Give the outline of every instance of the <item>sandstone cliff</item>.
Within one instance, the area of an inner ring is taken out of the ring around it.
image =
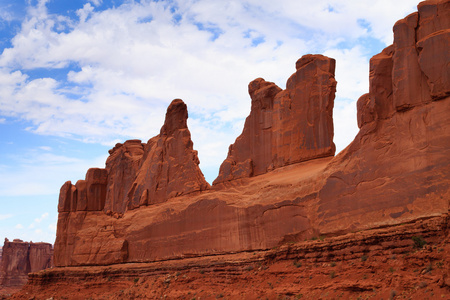
[[[0,267],[1,265],[0,276],[0,287],[4,288],[13,287],[20,287],[26,283],[28,278],[28,273],[35,272],[52,267],[53,265],[52,257],[53,253],[52,245],[48,243],[42,243],[24,242],[18,239],[15,239],[11,242],[6,238],[3,246]]]
[[[235,179],[260,175],[276,168],[299,162],[322,157],[333,156],[335,152],[335,146],[333,142],[333,126],[332,113],[336,88],[336,82],[334,78],[335,60],[321,55],[305,55],[297,61],[296,66],[297,71],[288,79],[285,90],[281,90],[278,86],[261,78],[256,79],[249,84],[249,93],[252,99],[251,112],[246,120],[243,131],[234,144],[230,146],[228,156],[222,164],[217,178],[214,184]]]
[[[193,145],[187,125],[188,112],[185,103],[179,99],[175,99],[170,105],[167,110],[165,122],[161,129],[160,134],[152,138],[145,144],[138,140],[130,140],[122,144],[118,144],[110,150],[105,169],[88,169],[85,180],[79,180],[74,186],[69,180],[61,187],[58,207],[59,215],[57,233],[57,238],[55,244],[55,260],[56,264],[109,263],[126,261],[128,257],[128,242],[117,232],[112,222],[104,225],[95,224],[89,229],[91,233],[86,238],[78,233],[79,225],[91,217],[97,216],[99,220],[106,216],[120,219],[126,211],[146,206],[164,202],[171,198],[205,190],[210,188],[199,167],[199,161],[197,151],[193,150]]]
[[[30,274],[28,283],[13,299],[82,299],[212,299],[356,299],[447,299],[450,292],[450,250],[449,215],[399,225],[347,234],[334,237],[319,237],[295,243],[289,243],[263,251],[248,251],[229,254],[195,257],[146,263],[118,264],[107,266],[73,267],[61,267]]]
[[[166,119],[159,135],[149,140],[147,144],[143,143],[139,140],[130,140],[122,144],[118,144],[110,150],[105,169],[93,168],[88,170],[85,180],[80,180],[74,185],[69,181],[64,184],[61,189],[58,207],[58,212],[93,211],[104,211],[110,214],[122,214],[128,209],[133,209],[143,205],[149,205],[162,202],[173,197],[207,189],[209,185],[198,167],[199,163],[197,151],[193,150],[193,145],[187,125],[188,112],[183,100],[177,99],[170,104],[166,114]]]
[[[215,185],[209,189],[198,167],[198,162],[186,124],[187,112],[183,103],[177,99],[169,107],[161,133],[144,144],[139,141],[130,141],[117,145],[111,152],[104,170],[94,170],[97,181],[92,193],[88,187],[93,178],[75,185],[67,183],[61,188],[57,237],[55,245],[55,262],[58,266],[99,265],[118,263],[151,261],[244,251],[266,250],[288,242],[298,242],[312,237],[341,235],[346,233],[405,223],[448,214],[450,194],[450,124],[447,119],[450,108],[449,57],[448,44],[450,1],[423,1],[414,13],[394,25],[394,43],[372,58],[370,64],[370,90],[358,100],[358,123],[360,130],[352,143],[334,158],[333,131],[331,119],[335,87],[333,75],[334,60],[321,56],[304,56],[297,62],[297,71],[289,80],[285,91],[260,78],[248,85],[253,107],[241,135],[231,147]]]

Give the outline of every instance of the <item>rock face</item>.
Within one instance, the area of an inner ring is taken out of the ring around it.
[[[334,232],[338,229],[345,230],[364,224],[385,224],[384,220],[388,214],[392,223],[399,218],[410,220],[416,218],[418,210],[425,217],[448,210],[449,181],[450,177],[450,128],[447,115],[450,110],[450,83],[449,79],[450,69],[449,34],[450,26],[450,1],[426,1],[418,4],[418,11],[397,22],[394,27],[394,43],[370,60],[370,84],[369,93],[362,96],[358,101],[358,125],[360,130],[354,141],[330,164],[329,169],[333,171],[321,191],[318,211],[324,233]],[[388,210],[387,202],[395,203]]]
[[[210,188],[199,167],[199,161],[197,151],[193,150],[193,145],[187,125],[188,112],[185,103],[179,99],[175,99],[170,105],[167,110],[165,122],[161,129],[160,134],[152,138],[145,144],[138,140],[130,140],[122,144],[118,144],[109,151],[110,155],[107,160],[105,169],[89,169],[84,180],[80,180],[74,185],[67,181],[61,188],[58,209],[59,213],[57,235],[55,246],[55,261],[57,265],[76,264],[101,262],[106,264],[124,261],[128,258],[128,245],[127,240],[120,237],[111,224],[98,228],[98,224],[92,224],[91,233],[84,238],[78,235],[79,225],[83,223],[86,216],[101,216],[106,215],[120,218],[128,210],[164,202],[171,198],[205,190]]]
[[[55,268],[31,274],[27,284],[13,299],[50,299],[123,299],[137,298],[142,299],[183,299],[188,295],[203,299],[287,299],[291,298],[310,299],[397,299],[445,299],[450,291],[450,247],[447,217],[437,217],[401,225],[353,233],[342,236],[321,238],[282,245],[269,250],[198,257],[147,263],[83,267]],[[394,297],[393,291],[402,297]]]
[[[249,93],[252,100],[251,113],[247,118],[242,133],[230,147],[227,158],[221,165],[218,178],[213,182],[215,184],[235,179],[260,175],[276,168],[299,162],[322,157],[333,156],[335,152],[335,146],[333,142],[333,126],[332,113],[336,88],[336,82],[334,78],[335,60],[321,55],[305,55],[297,61],[296,66],[297,71],[288,79],[285,90],[281,90],[278,86],[261,78],[256,79],[249,84]]]
[[[165,122],[158,137],[151,138],[146,146],[143,159],[142,164],[128,193],[127,209],[134,209],[144,205],[149,205],[163,202],[171,198],[209,189],[209,185],[206,181],[199,167],[199,161],[197,151],[193,150],[193,145],[187,125],[188,112],[186,106],[182,100],[177,99],[172,102],[167,110]]]
[[[335,85],[333,77],[334,61],[321,56],[306,56],[297,61],[297,71],[288,81],[286,90],[282,91],[272,83],[259,79],[248,85],[253,107],[242,134],[231,147],[215,185],[209,190],[198,168],[198,162],[185,122],[187,114],[184,104],[177,100],[170,106],[161,133],[146,144],[131,140],[113,149],[107,162],[106,181],[99,182],[94,193],[88,191],[89,182],[77,185],[65,184],[61,191],[57,238],[55,248],[55,262],[59,266],[91,265],[151,261],[244,251],[265,250],[290,242],[296,242],[320,236],[337,236],[351,232],[395,225],[448,214],[450,194],[450,124],[448,120],[450,101],[448,40],[450,0],[422,2],[415,13],[396,23],[394,27],[394,43],[370,60],[370,91],[358,100],[358,124],[360,131],[352,143],[337,156],[333,157],[331,112]],[[104,207],[96,211],[76,209],[85,184],[88,203],[103,203],[103,191],[106,187]],[[95,194],[101,198],[90,199]]]
[[[0,286],[5,287],[19,287],[27,283],[28,273],[35,272],[52,267],[53,265],[52,257],[53,253],[52,245],[48,243],[43,243],[23,242],[22,240],[16,239],[11,242],[6,238],[3,247],[3,251],[1,259]]]

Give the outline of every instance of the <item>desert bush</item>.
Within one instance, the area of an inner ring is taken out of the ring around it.
[[[424,247],[427,243],[423,238],[422,236],[413,236],[412,239],[414,243],[414,247],[418,249],[420,249]]]

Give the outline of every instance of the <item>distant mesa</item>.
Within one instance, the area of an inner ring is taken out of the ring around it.
[[[51,244],[47,243],[41,243],[25,242],[19,239],[15,239],[11,242],[6,237],[4,243],[0,257],[0,288],[21,288],[27,281],[28,277],[28,273],[39,271],[53,266],[53,249]]]
[[[335,156],[332,113],[336,88],[334,59],[319,55],[305,55],[296,62],[295,72],[287,81],[285,91],[260,77],[249,84],[251,111],[245,122],[242,133],[231,146],[217,178],[211,187],[204,179],[186,122],[188,115],[185,103],[177,98],[167,109],[166,118],[159,134],[145,143],[138,140],[127,141],[112,148],[104,169],[88,169],[85,179],[76,183],[66,182],[61,188],[58,208],[59,212],[54,260],[57,266],[101,265],[131,262],[144,262],[255,250],[267,250],[287,242],[295,242],[319,236],[335,236],[357,231],[400,224],[448,214],[450,194],[450,123],[447,116],[450,111],[449,49],[450,17],[450,1],[421,1],[416,12],[397,22],[394,27],[394,43],[370,59],[369,91],[357,101],[358,135],[342,152]]]

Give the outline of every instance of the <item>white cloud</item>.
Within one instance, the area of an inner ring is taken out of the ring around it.
[[[14,227],[17,229],[23,229],[24,228],[22,224],[18,224]]]
[[[141,1],[130,1],[118,7],[98,12],[96,7],[102,4],[102,0],[91,0],[77,11],[78,19],[48,14],[45,0],[29,10],[20,32],[11,40],[12,47],[4,50],[0,57],[0,114],[28,121],[33,125],[28,130],[39,134],[68,137],[83,141],[112,145],[117,139],[139,138],[145,141],[157,133],[162,124],[166,107],[173,98],[182,98],[188,104],[192,137],[204,168],[218,167],[226,154],[229,145],[242,130],[243,119],[249,114],[250,101],[247,91],[247,83],[260,76],[283,87],[287,79],[295,70],[295,61],[302,55],[308,53],[322,53],[337,59],[336,77],[338,82],[335,110],[335,142],[341,150],[353,137],[357,130],[354,103],[359,96],[368,91],[368,52],[373,51],[358,43],[362,40],[373,40],[387,44],[392,41],[392,27],[395,21],[415,9],[416,0],[391,1],[387,0],[361,1],[326,1],[322,0],[290,1],[249,0],[236,2],[192,0],[167,2]],[[48,163],[53,170],[45,171],[43,178],[50,178],[49,173],[64,165],[68,171],[83,163],[47,153],[39,156],[40,161]],[[59,68],[67,74],[67,80],[56,79],[48,75],[37,78],[26,75],[27,71],[38,68]],[[8,185],[24,189],[33,184],[22,180],[21,183],[0,183],[0,190],[12,192]],[[46,188],[39,183],[33,189],[45,194]]]
[[[49,146],[42,146],[38,148],[45,151],[50,151],[53,149]]]
[[[35,219],[36,224],[37,223],[40,223],[49,216],[49,213],[47,212],[43,214],[42,213],[41,217]]]
[[[51,231],[56,233],[57,228],[57,224],[56,222],[54,223],[49,224],[48,229],[52,230]]]
[[[70,180],[75,183],[79,179],[83,179],[88,169],[92,167],[103,167],[107,157],[107,153],[99,157],[90,158],[84,159],[55,155],[48,153],[36,152],[32,151],[25,154],[25,157],[7,157],[10,161],[14,162],[14,166],[5,166],[0,169],[0,193],[1,197],[16,196],[47,195],[57,195],[61,186],[65,181]]]
[[[2,124],[6,123],[6,119],[4,118],[0,118],[0,124]]]
[[[102,0],[88,0],[95,6],[99,6],[104,2]]]
[[[14,216],[11,214],[0,214],[0,221],[8,219]]]

